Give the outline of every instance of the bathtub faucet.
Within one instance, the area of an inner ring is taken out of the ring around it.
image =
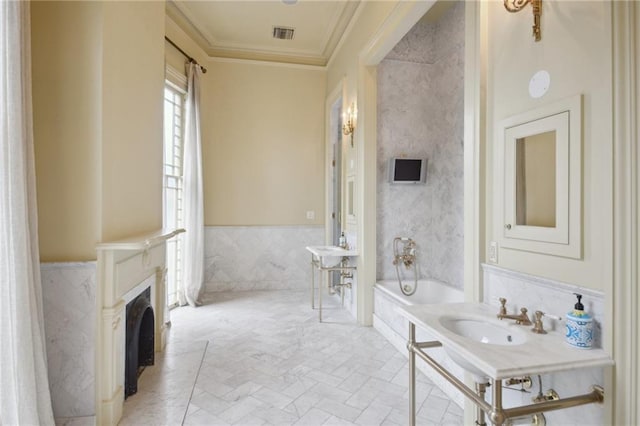
[[[408,269],[413,265],[415,261],[416,247],[415,241],[410,238],[406,237],[396,237],[393,242],[394,254],[393,265],[399,265],[401,262]],[[401,251],[398,250],[398,244],[400,241],[403,245]]]
[[[410,296],[414,294],[417,289],[418,281],[417,283],[418,276],[417,265],[416,244],[414,240],[408,237],[396,237],[393,241],[393,260],[392,262],[395,267],[396,274],[401,292],[406,296]],[[407,284],[403,284],[399,264],[403,264],[408,271],[413,266],[414,283],[413,287]],[[401,250],[399,248],[399,244],[403,244]]]

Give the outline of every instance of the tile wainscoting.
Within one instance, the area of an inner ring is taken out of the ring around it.
[[[537,310],[562,317],[573,308],[576,298],[573,293],[582,293],[585,308],[594,318],[594,341],[597,348],[602,340],[604,313],[604,293],[540,277],[509,270],[492,265],[484,264],[484,303],[495,306],[497,314],[500,305],[497,298],[503,297],[507,299],[507,313],[514,313],[522,307],[526,307],[531,315]],[[604,386],[604,368],[591,368],[563,372],[541,376],[543,393],[552,388],[563,398],[581,394],[588,392],[594,384]],[[590,404],[582,406],[544,413],[548,424],[569,425],[598,425],[607,424],[604,420],[604,406],[600,404]],[[516,405],[530,404],[531,398],[538,393],[538,383],[537,376],[532,376],[533,386],[529,393],[505,390],[503,396],[506,403]],[[545,329],[565,329],[564,319],[560,322],[544,318]],[[607,398],[607,389],[605,389],[605,398]]]
[[[56,419],[89,416],[95,415],[95,363],[96,273],[96,262],[69,262],[65,263],[41,263],[41,272],[44,316],[49,379],[54,413]]]
[[[310,253],[304,249],[307,245],[324,245],[324,226],[312,225],[314,226],[206,226],[205,231],[205,292],[261,290],[304,289],[310,286]]]

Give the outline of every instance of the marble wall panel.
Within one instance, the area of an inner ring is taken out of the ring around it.
[[[463,286],[463,154],[464,60],[464,4],[458,1],[437,23],[419,22],[382,62],[378,68],[377,229],[377,279],[396,279],[396,272],[392,262],[394,236],[409,236],[417,242],[419,279],[434,278],[458,288]],[[390,158],[403,157],[428,158],[426,185],[391,185],[388,180]]]
[[[96,274],[96,262],[82,262],[80,263],[41,263],[42,291],[49,378],[54,414],[56,418],[71,418],[95,415],[95,362]]]
[[[428,64],[433,64],[443,57],[449,55],[452,49],[460,49],[464,42],[464,2],[460,1],[450,2],[450,7],[437,21],[422,19],[404,36],[386,57],[388,59]]]
[[[387,55],[385,59],[428,64],[434,63],[436,55],[436,37],[435,39],[436,26],[425,21],[421,20],[407,33]]]
[[[407,355],[406,344],[409,337],[408,333],[409,323],[406,318],[397,313],[396,308],[402,305],[388,295],[374,287],[374,310],[373,327],[392,343],[402,354]],[[416,367],[424,374],[454,402],[461,408],[464,403],[464,395],[452,385],[431,367],[419,360]],[[429,355],[460,380],[464,380],[464,371],[448,357],[443,348],[429,348]],[[421,342],[432,341],[436,339],[429,331],[416,327],[416,341]]]
[[[205,230],[205,292],[296,289],[308,289],[311,280],[310,263],[311,255],[304,247],[324,244],[324,228],[320,226],[207,226]]]

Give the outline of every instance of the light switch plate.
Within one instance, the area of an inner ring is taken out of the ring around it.
[[[313,211],[307,211],[306,214],[306,218],[309,220],[314,220],[315,218],[315,212]]]
[[[498,261],[498,245],[496,241],[491,241],[489,245],[489,261],[495,263],[499,262]]]

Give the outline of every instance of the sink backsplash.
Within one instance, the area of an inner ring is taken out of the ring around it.
[[[518,313],[520,308],[526,307],[530,316],[537,310],[563,318],[561,322],[548,318],[543,318],[545,329],[565,329],[565,315],[572,310],[576,300],[575,292],[583,295],[582,302],[586,310],[594,319],[594,347],[601,348],[604,314],[604,293],[536,276],[513,271],[487,264],[483,264],[484,276],[484,293],[483,302],[496,307],[496,314],[500,306],[498,299],[502,297],[507,299],[507,313]]]
[[[585,310],[594,317],[594,347],[601,347],[604,320],[604,293],[544,278],[505,269],[493,265],[483,264],[484,278],[484,286],[483,303],[495,306],[497,314],[500,304],[498,300],[501,296],[507,299],[507,313],[517,313],[522,306],[528,309],[531,316],[537,310],[564,318],[561,322],[548,318],[543,318],[545,329],[551,330],[555,329],[564,332],[565,326],[565,314],[571,310],[576,301],[575,293],[582,294]],[[542,376],[542,392],[553,389],[563,398],[586,393],[590,391],[592,385],[596,384],[604,386],[604,368],[590,368],[551,374]],[[591,404],[582,406],[544,413],[548,425],[601,425],[606,423],[604,419],[604,406],[600,404]],[[503,395],[506,404],[513,405],[531,404],[531,400],[538,392],[538,376],[532,376],[533,386],[528,393],[504,390]],[[609,394],[605,388],[605,398]],[[563,340],[557,344],[565,344]]]

